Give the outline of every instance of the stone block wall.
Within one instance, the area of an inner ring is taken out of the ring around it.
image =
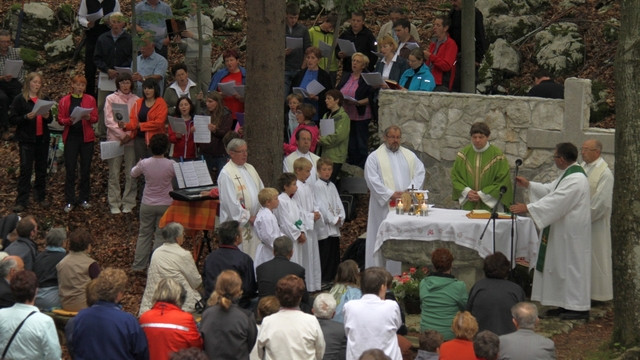
[[[385,90],[380,92],[379,100],[380,110],[379,127],[381,132],[390,125],[399,125],[402,129],[403,145],[415,151],[426,167],[425,188],[429,190],[429,202],[445,208],[458,208],[458,203],[451,198],[451,182],[450,171],[458,150],[470,143],[469,129],[472,123],[480,121],[486,122],[491,130],[490,142],[502,149],[514,171],[516,158],[524,160],[518,174],[535,181],[547,182],[558,176],[559,171],[555,166],[552,158],[555,142],[572,141],[579,149],[583,140],[591,137],[588,122],[591,81],[572,78],[565,81],[565,100],[528,97],[478,95],[474,94],[412,92]],[[613,166],[613,130],[605,131],[596,134],[605,144],[604,158]],[[517,200],[522,201],[526,199],[526,193],[520,188],[517,193]],[[547,137],[553,141],[543,141],[542,137]],[[583,111],[574,111],[577,105]],[[572,128],[569,123],[579,123]]]

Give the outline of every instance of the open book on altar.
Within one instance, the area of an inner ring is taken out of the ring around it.
[[[490,219],[491,217],[491,211],[485,210],[473,210],[465,215],[471,219]],[[511,219],[511,215],[503,212],[498,212],[498,218],[501,219]]]

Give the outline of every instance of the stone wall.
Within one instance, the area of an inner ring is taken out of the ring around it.
[[[604,156],[613,169],[613,130],[588,129],[588,122],[591,88],[590,80],[571,78],[565,82],[565,100],[546,99],[533,97],[493,96],[470,94],[448,93],[406,92],[389,90],[381,91],[379,96],[380,112],[379,127],[381,131],[390,125],[401,126],[404,145],[416,152],[426,167],[425,188],[429,190],[429,202],[445,208],[458,208],[457,203],[451,197],[451,186],[450,171],[458,150],[470,143],[469,129],[472,123],[480,121],[486,122],[491,129],[490,142],[503,150],[513,170],[516,159],[523,159],[519,174],[531,180],[547,182],[559,175],[552,158],[555,142],[572,141],[579,149],[584,139],[595,137],[605,143]],[[518,189],[518,200],[524,200],[525,192]],[[575,111],[576,106],[582,111]]]

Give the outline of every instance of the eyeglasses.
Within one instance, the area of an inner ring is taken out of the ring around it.
[[[248,154],[248,150],[244,149],[246,150],[231,150],[232,152],[240,154]]]

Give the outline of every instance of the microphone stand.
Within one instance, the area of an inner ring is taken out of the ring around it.
[[[511,211],[511,229],[510,238],[511,244],[510,250],[511,272],[514,268],[514,261],[515,253],[514,249],[515,229],[515,214]],[[518,175],[519,166],[522,164],[522,160],[517,159],[515,163],[515,173],[513,186],[513,190],[512,205],[515,204],[516,191],[517,187],[516,186],[517,182],[516,178]]]
[[[497,209],[505,192],[506,192],[506,187],[503,186],[500,190],[499,198],[498,199],[492,210],[491,215],[485,226],[483,231],[480,237],[480,240],[482,240],[490,222],[493,220],[493,253],[495,253],[495,239],[496,235],[495,226],[495,221],[498,216]]]

